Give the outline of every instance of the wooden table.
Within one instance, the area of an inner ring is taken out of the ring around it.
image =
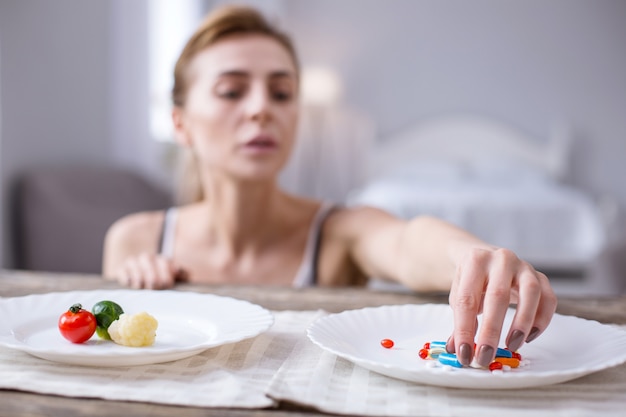
[[[56,416],[70,417],[77,416],[172,416],[183,417],[220,416],[224,417],[249,416],[301,417],[323,414],[316,411],[285,403],[280,404],[279,409],[261,410],[250,410],[199,408],[94,399],[69,398],[6,390],[0,390],[0,415],[13,417]],[[177,290],[218,294],[248,300],[271,310],[313,310],[322,309],[333,312],[372,306],[399,304],[447,303],[447,294],[422,295],[403,293],[385,292],[354,288],[319,288],[297,289],[280,287],[238,286],[202,286],[185,284],[177,286]],[[122,288],[114,282],[106,281],[95,275],[61,274],[8,271],[1,271],[0,276],[0,297],[10,297],[58,291],[109,289]],[[568,298],[559,300],[558,313],[573,315],[605,323],[626,324],[626,296],[611,298]]]

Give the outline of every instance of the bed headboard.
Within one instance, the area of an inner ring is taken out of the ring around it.
[[[556,179],[562,179],[568,170],[569,151],[571,140],[568,129],[563,126],[555,126],[548,140],[538,139],[496,120],[468,115],[441,117],[419,122],[395,134],[382,138],[374,145],[370,159],[370,175],[375,176],[403,164],[418,163],[422,161],[449,161],[461,164],[477,164],[489,159],[503,162],[514,161],[539,170]]]

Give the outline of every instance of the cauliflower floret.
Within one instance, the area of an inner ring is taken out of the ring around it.
[[[108,329],[109,334],[114,342],[121,345],[135,347],[151,346],[155,340],[158,323],[154,317],[145,312],[141,312],[136,314],[121,314],[118,320],[112,322]]]

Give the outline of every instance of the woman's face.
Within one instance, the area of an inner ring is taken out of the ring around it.
[[[259,35],[235,35],[221,40],[201,52],[192,60],[189,73],[189,89],[184,107],[174,109],[174,122],[178,140],[194,149],[201,169],[210,171],[212,175],[222,174],[244,180],[261,180],[275,177],[286,162],[294,142],[298,115],[298,76],[294,62],[285,48],[270,37]]]

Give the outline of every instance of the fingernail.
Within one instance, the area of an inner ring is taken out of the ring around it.
[[[509,350],[513,351],[517,351],[521,346],[523,343],[525,334],[521,331],[516,329],[511,333],[507,342],[507,346]]]
[[[455,347],[453,343],[453,339],[451,335],[447,340],[446,345],[446,349],[447,353],[455,353]]]
[[[529,343],[536,339],[539,334],[539,328],[535,327],[533,327],[529,333],[528,338],[527,336],[526,342]]]
[[[460,363],[465,366],[469,366],[471,362],[472,358],[472,348],[469,344],[465,343],[460,345],[459,349],[459,353],[457,356]]]
[[[490,364],[493,359],[494,355],[494,348],[490,346],[486,345],[482,345],[479,349],[476,359],[477,363],[482,367],[486,367]]]

